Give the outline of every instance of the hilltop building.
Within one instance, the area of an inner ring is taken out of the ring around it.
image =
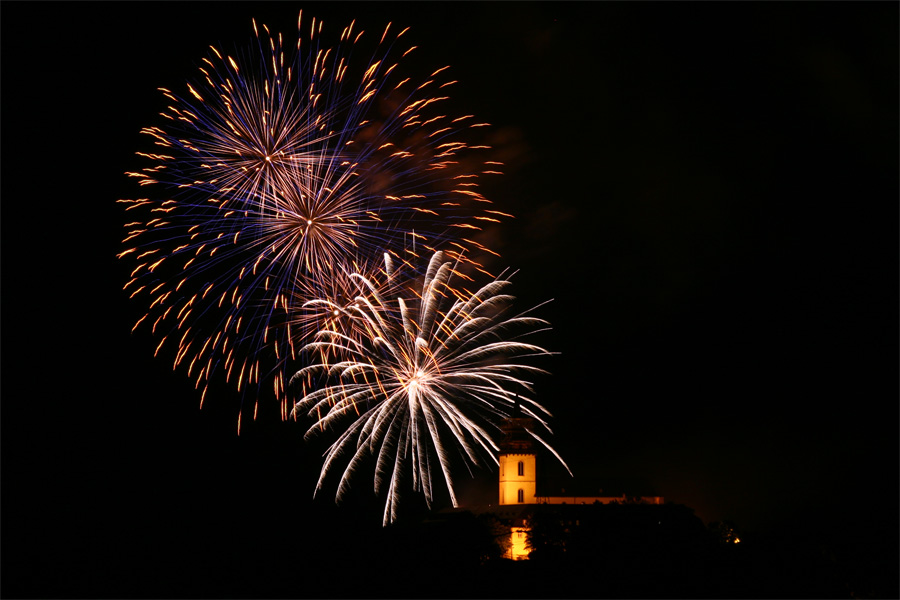
[[[657,505],[665,504],[662,496],[603,495],[603,489],[597,488],[598,493],[593,495],[575,487],[573,480],[568,484],[569,494],[562,486],[554,486],[550,481],[539,483],[537,475],[537,452],[534,439],[527,431],[534,430],[534,418],[518,415],[504,422],[499,458],[499,508],[496,512],[498,517],[511,522],[511,542],[507,557],[516,560],[527,559],[529,552],[527,541],[529,528],[528,521],[536,505],[644,504]]]

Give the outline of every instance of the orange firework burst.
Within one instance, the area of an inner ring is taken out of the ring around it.
[[[293,317],[307,299],[328,295],[348,270],[377,261],[387,251],[401,261],[443,248],[448,255],[478,268],[477,256],[489,250],[462,233],[478,230],[502,216],[477,189],[480,177],[496,173],[496,163],[484,159],[487,147],[465,141],[481,125],[470,115],[452,115],[443,110],[451,84],[445,66],[420,79],[402,75],[401,59],[415,48],[404,44],[407,31],[388,26],[367,36],[354,22],[342,29],[334,44],[325,43],[327,32],[321,21],[299,19],[297,44],[286,44],[282,36],[254,23],[255,45],[229,53],[213,47],[183,91],[160,89],[169,103],[163,114],[164,124],[143,129],[154,149],[137,153],[151,165],[130,173],[142,187],[142,198],[120,200],[130,216],[120,257],[134,262],[124,291],[146,302],[148,310],[134,327],[145,326],[161,338],[155,352],[171,346],[174,367],[185,366],[190,377],[205,391],[212,375],[218,371],[241,392],[259,398],[261,383],[269,377],[283,417],[287,415],[283,359],[296,356],[295,341],[313,333],[318,321]],[[352,59],[369,40],[371,61],[360,64]]]

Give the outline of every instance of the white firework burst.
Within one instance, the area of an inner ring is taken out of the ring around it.
[[[551,354],[547,350],[522,338],[548,328],[547,322],[530,314],[511,312],[513,297],[506,293],[511,281],[500,276],[471,294],[450,285],[454,277],[463,277],[439,251],[432,256],[421,285],[407,287],[407,298],[382,296],[377,285],[358,273],[353,275],[360,293],[350,302],[338,304],[326,299],[315,301],[353,324],[349,327],[323,329],[304,349],[314,360],[295,374],[293,380],[312,386],[295,405],[294,414],[305,413],[315,420],[306,437],[335,428],[341,432],[327,451],[317,487],[321,491],[325,477],[346,453],[351,456],[343,470],[337,492],[337,500],[347,491],[352,475],[367,456],[375,459],[375,492],[380,495],[387,484],[384,524],[396,519],[402,477],[411,473],[415,490],[423,492],[430,507],[433,500],[433,471],[442,475],[454,507],[457,503],[451,471],[454,455],[459,454],[465,464],[482,464],[486,458],[496,464],[496,437],[501,423],[519,403],[522,411],[546,426],[547,411],[536,402],[519,395],[532,393],[532,383],[523,377],[545,371],[527,363],[529,358]]]

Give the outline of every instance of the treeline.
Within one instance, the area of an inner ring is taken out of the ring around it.
[[[794,532],[770,536],[743,535],[732,523],[715,523],[705,526],[689,507],[673,504],[661,505],[624,504],[620,505],[539,505],[528,519],[531,560],[514,562],[503,558],[508,542],[509,524],[490,514],[456,513],[397,524],[378,534],[384,542],[383,549],[370,565],[375,573],[404,572],[406,581],[395,581],[387,587],[367,590],[378,596],[531,598],[896,598],[898,581],[877,571],[878,565],[862,565],[836,547],[818,543],[808,543]]]
[[[433,513],[420,506],[391,526],[381,527],[381,507],[364,502],[336,507],[329,497],[312,503],[298,500],[294,511],[284,509],[286,500],[297,500],[269,485],[249,485],[270,480],[262,476],[239,489],[261,493],[252,513],[245,511],[246,495],[228,496],[229,489],[214,489],[219,502],[201,506],[189,505],[173,497],[153,510],[120,520],[116,532],[100,530],[92,513],[82,513],[79,528],[68,528],[65,547],[54,545],[61,535],[36,529],[35,548],[42,548],[40,555],[24,556],[15,564],[32,565],[29,569],[4,569],[4,597],[133,598],[897,598],[897,555],[861,545],[842,546],[809,540],[809,524],[764,537],[742,532],[732,523],[704,525],[691,509],[678,505],[538,505],[527,520],[532,550],[530,560],[512,561],[503,557],[509,543],[510,523],[494,515],[460,511]],[[201,477],[194,486],[209,484]],[[271,510],[258,509],[269,502]]]

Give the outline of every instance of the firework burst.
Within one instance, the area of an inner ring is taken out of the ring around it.
[[[301,396],[293,412],[306,414],[315,420],[306,437],[335,429],[340,433],[326,453],[317,488],[321,490],[325,477],[345,454],[350,456],[338,484],[337,499],[347,491],[351,477],[366,458],[375,457],[375,494],[386,490],[385,524],[396,519],[401,479],[411,473],[414,489],[423,492],[429,505],[433,502],[433,473],[439,472],[456,507],[451,465],[457,454],[466,464],[497,463],[495,438],[501,422],[521,400],[521,409],[546,427],[548,412],[537,403],[519,395],[532,393],[532,385],[524,376],[544,371],[527,363],[529,358],[550,354],[544,349],[521,339],[548,327],[545,321],[527,313],[511,314],[510,281],[499,277],[472,293],[453,286],[457,265],[438,252],[432,256],[420,285],[406,287],[404,297],[388,298],[360,273],[352,276],[360,293],[350,302],[339,304],[326,300],[312,301],[352,323],[352,334],[347,326],[323,329],[304,348],[315,361],[296,372],[291,383],[326,382]]]
[[[417,83],[400,74],[399,61],[414,48],[403,45],[405,31],[388,28],[368,37],[351,22],[334,46],[325,45],[322,21],[299,21],[296,48],[254,21],[256,45],[232,55],[213,47],[182,93],[160,88],[169,103],[162,115],[167,124],[143,129],[155,146],[152,152],[138,152],[151,165],[129,174],[150,191],[145,198],[120,200],[135,218],[126,224],[125,248],[118,256],[135,262],[125,292],[146,302],[149,310],[139,321],[161,338],[156,350],[173,345],[175,367],[186,365],[188,375],[205,390],[213,372],[220,372],[242,392],[271,376],[283,417],[287,416],[284,373],[278,368],[286,356],[296,356],[294,342],[312,333],[304,321],[291,323],[291,314],[309,298],[328,297],[349,267],[369,264],[386,251],[414,259],[417,248],[433,251],[440,247],[463,262],[487,249],[457,232],[472,232],[502,217],[478,191],[479,176],[498,172],[495,164],[476,158],[482,147],[465,142],[467,130],[483,125],[468,115],[453,117],[441,112],[450,82],[443,67]],[[375,44],[371,60],[361,66],[350,57],[371,36]]]

